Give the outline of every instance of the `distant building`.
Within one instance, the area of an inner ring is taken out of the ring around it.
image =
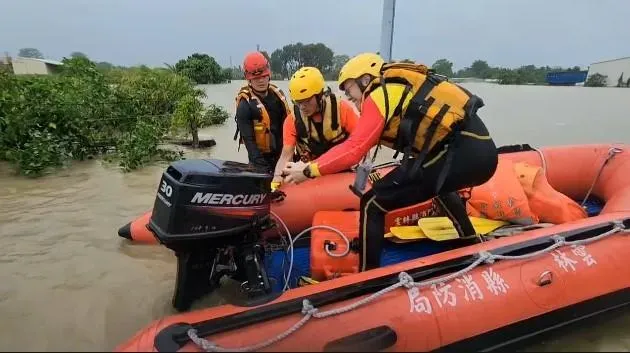
[[[551,72],[547,73],[546,77],[546,81],[549,85],[558,86],[573,86],[577,84],[585,82],[587,75],[588,71],[560,71],[556,72]]]
[[[59,66],[63,65],[62,62],[46,59],[31,58],[21,57],[17,57],[12,59],[12,65],[14,74],[18,75],[23,74],[51,74],[57,72]]]
[[[591,64],[588,71],[588,77],[598,73],[607,76],[607,86],[617,87],[621,82],[621,86],[627,87],[630,82],[630,57],[616,59],[598,62]]]

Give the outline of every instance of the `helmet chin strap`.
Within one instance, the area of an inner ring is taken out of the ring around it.
[[[325,107],[325,102],[324,98],[325,92],[323,92],[315,95],[317,104],[317,109],[313,114],[309,115],[309,118],[319,113],[319,114],[323,114]]]
[[[324,93],[321,93],[317,95],[318,112],[322,115],[325,109],[325,106]]]
[[[364,93],[367,88],[367,85],[363,85],[361,78],[355,80],[355,81],[358,87],[362,94]]]

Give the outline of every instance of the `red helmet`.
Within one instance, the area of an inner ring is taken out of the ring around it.
[[[249,80],[260,77],[269,76],[271,75],[270,67],[268,61],[262,53],[255,51],[257,52],[251,52],[246,55],[243,64],[244,73],[247,80]]]

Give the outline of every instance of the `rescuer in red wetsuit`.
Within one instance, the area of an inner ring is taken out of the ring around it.
[[[379,267],[384,229],[384,216],[389,211],[423,202],[437,196],[461,237],[475,235],[475,231],[467,216],[465,206],[457,196],[457,190],[482,184],[491,178],[497,168],[498,158],[496,147],[485,126],[477,114],[477,110],[483,106],[482,100],[461,87],[447,81],[431,72],[424,65],[403,63],[385,63],[379,55],[365,52],[349,60],[341,70],[338,82],[340,87],[361,112],[358,124],[347,140],[331,149],[311,163],[298,162],[288,163],[283,172],[286,183],[299,183],[308,179],[345,170],[360,161],[373,145],[382,144],[405,154],[400,166],[373,184],[372,189],[363,195],[360,202],[361,208],[359,236],[360,272]]]

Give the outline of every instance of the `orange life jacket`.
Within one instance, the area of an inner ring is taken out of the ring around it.
[[[294,106],[295,126],[297,136],[296,151],[298,156],[302,161],[307,162],[315,159],[323,154],[331,148],[345,141],[349,135],[340,122],[341,101],[332,93],[328,93],[323,96],[322,128],[323,132],[323,136],[320,135],[316,128],[312,127],[313,123],[309,117],[302,116],[298,107]]]
[[[514,164],[511,160],[504,158],[499,158],[498,164],[495,173],[486,183],[472,188],[471,196],[468,202],[477,212],[467,207],[468,214],[496,220],[501,220],[515,224],[526,225],[530,225],[539,223],[539,219],[535,213],[531,210],[528,198],[514,172]]]
[[[524,191],[528,198],[530,208],[535,215],[539,218],[541,222],[559,224],[573,221],[589,217],[586,211],[576,202],[567,196],[553,188],[548,182],[542,167],[531,166],[524,162],[514,163],[514,170]]]
[[[368,85],[363,94],[363,100],[376,93],[383,96],[386,123],[379,142],[386,146],[409,155],[415,155],[421,163],[429,152],[439,143],[447,137],[466,119],[484,105],[482,100],[465,89],[453,83],[447,81],[442,77],[434,73],[422,64],[394,62],[383,65],[380,77],[376,78]],[[405,89],[396,106],[389,106],[387,87],[392,84],[404,85]],[[374,152],[375,157],[378,147]]]
[[[260,99],[253,91],[249,85],[241,87],[235,99],[236,108],[237,110],[241,100],[245,99],[252,107],[256,107],[258,113],[254,118],[254,135],[256,144],[262,153],[267,153],[272,152],[272,136],[270,131],[271,121],[268,111]],[[281,101],[284,107],[284,112],[283,117],[285,117],[291,112],[284,94],[276,85],[269,83],[269,92],[276,95]],[[241,136],[239,139],[239,130],[237,124],[234,140],[239,140],[239,150],[243,140]]]

